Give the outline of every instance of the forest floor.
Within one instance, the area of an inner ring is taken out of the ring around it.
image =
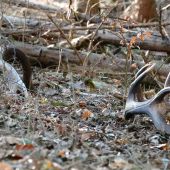
[[[93,170],[157,170],[161,169],[165,170],[170,169],[170,136],[159,132],[154,126],[150,118],[144,115],[137,116],[133,119],[126,120],[124,117],[124,112],[127,92],[130,84],[134,78],[134,74],[128,77],[124,74],[117,75],[114,78],[113,75],[102,73],[96,73],[96,77],[92,79],[81,74],[81,70],[73,71],[69,70],[68,75],[63,75],[63,72],[56,69],[33,67],[33,77],[34,91],[30,93],[29,97],[24,100],[18,100],[18,98],[7,95],[5,90],[1,88],[0,109],[0,170]]]
[[[115,91],[122,91],[122,86],[114,83],[112,78],[105,77],[107,83],[100,79],[93,82],[94,87],[81,80],[80,75],[76,74],[68,74],[64,79],[62,73],[56,73],[56,70],[44,70],[36,68],[33,82],[38,84],[36,91],[25,101],[19,101],[5,96],[1,97],[0,136],[0,166],[4,167],[9,166],[18,169],[26,170],[31,169],[51,170],[74,169],[95,169],[99,170],[122,169],[130,170],[147,169],[164,169],[167,165],[169,161],[169,136],[161,134],[155,129],[153,124],[149,118],[144,116],[136,116],[135,119],[125,120],[123,114],[124,112],[125,102],[114,97]]]

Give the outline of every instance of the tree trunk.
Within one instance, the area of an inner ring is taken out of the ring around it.
[[[158,19],[158,15],[156,9],[156,4],[155,0],[134,0],[134,1],[124,12],[123,16],[127,18],[129,18],[135,21],[139,22],[143,22],[154,21]]]

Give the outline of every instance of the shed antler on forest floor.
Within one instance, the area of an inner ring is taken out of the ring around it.
[[[168,107],[170,107],[170,102],[168,101],[169,97],[168,95],[170,92],[170,73],[169,73],[165,82],[164,88],[159,91],[156,95],[151,98],[150,99],[141,101],[141,99],[139,95],[140,85],[141,81],[145,78],[146,74],[153,68],[155,64],[148,64],[144,66],[137,72],[136,77],[136,78],[131,84],[126,102],[125,110],[125,114],[124,115],[127,119],[137,114],[147,114],[152,120],[156,128],[161,131],[165,133],[170,134],[170,124],[167,124],[166,119],[163,117],[169,112]]]

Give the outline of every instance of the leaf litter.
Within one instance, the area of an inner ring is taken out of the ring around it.
[[[124,108],[124,101],[114,97],[114,93],[118,93],[123,96],[120,83],[117,85],[115,80],[109,83],[98,80],[93,81],[94,85],[92,89],[83,80],[79,81],[79,74],[74,74],[73,78],[63,78],[60,73],[56,74],[54,69],[54,74],[50,70],[49,74],[39,73],[40,81],[37,87],[38,96],[33,94],[27,101],[18,101],[10,97],[7,103],[2,100],[1,111],[1,121],[0,154],[1,161],[0,168],[24,170],[33,169],[38,169],[42,170],[47,169],[55,170],[72,169],[104,169],[108,170],[113,169],[133,170],[144,169],[159,169],[165,167],[169,167],[169,137],[158,132],[151,123],[150,119],[144,116],[138,116],[133,120],[125,120],[123,116]]]

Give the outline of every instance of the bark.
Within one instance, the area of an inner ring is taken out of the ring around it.
[[[144,40],[142,40],[138,38],[136,39],[135,44],[131,47],[138,48],[140,47],[140,49],[147,50],[163,52],[167,52],[170,53],[170,41],[169,41],[166,39],[162,40],[161,36],[157,34],[154,35],[154,33],[150,35],[152,36],[150,37],[144,36]],[[112,44],[117,45],[121,45],[121,41],[124,39],[125,42],[122,44],[126,43],[130,43],[131,40],[133,36],[137,36],[137,32],[127,32],[123,33],[113,32],[106,30],[99,30],[96,35],[96,38],[103,41],[103,42]]]
[[[35,45],[33,46],[29,44],[25,44],[17,42],[15,42],[15,46],[21,50],[29,57],[31,61],[35,64],[35,62],[45,67],[54,65],[57,66],[60,60],[60,55],[61,57],[61,62],[70,64],[74,64],[78,65],[82,67],[79,60],[75,54],[73,50],[67,49],[62,49],[62,51],[57,49],[48,49],[47,47],[37,46]],[[105,54],[101,54],[91,53],[89,57],[87,52],[79,52],[80,57],[83,61],[85,60],[88,55],[88,67],[90,70],[90,66],[91,66],[96,69],[102,70],[104,69],[107,73],[113,72],[111,73],[118,72],[125,72],[125,70],[132,72],[132,69],[131,62],[124,59],[121,59],[114,56],[110,57],[106,56]],[[170,64],[163,64],[162,61],[152,61],[152,63],[156,63],[156,64],[153,70],[160,76],[163,82],[170,71]],[[146,64],[145,63],[141,61],[135,61],[140,69],[142,67]]]
[[[5,25],[11,28],[19,27],[23,27],[25,25],[29,28],[38,28],[42,25],[45,24],[51,26],[49,25],[53,25],[49,22],[41,21],[33,19],[26,19],[22,17],[11,16],[3,15],[1,19],[3,24],[4,25]]]
[[[59,9],[58,8],[50,5],[44,4],[36,3],[36,1],[29,1],[29,4],[28,1],[22,0],[1,0],[1,2],[15,5],[19,6],[18,5],[23,7],[35,9],[40,10],[40,9],[46,11],[54,13],[55,12]]]

